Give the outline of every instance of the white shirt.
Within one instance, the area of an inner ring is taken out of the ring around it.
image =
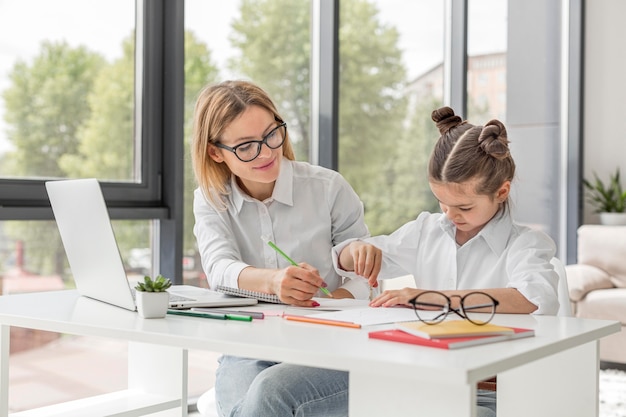
[[[249,266],[260,268],[285,268],[290,263],[263,241],[261,236],[266,236],[297,263],[305,262],[317,268],[331,291],[341,287],[346,289],[356,298],[366,299],[369,294],[367,283],[361,278],[354,280],[346,279],[342,285],[343,278],[335,272],[332,262],[332,247],[347,239],[368,237],[369,233],[364,221],[363,205],[356,193],[340,174],[332,170],[302,162],[291,161],[283,158],[280,173],[274,187],[272,197],[262,202],[251,197],[242,191],[233,176],[230,184],[226,210],[218,210],[205,197],[199,187],[194,193],[195,234],[204,270],[211,288],[224,285],[237,288],[240,271]]]
[[[379,279],[385,279],[410,274],[414,277],[417,288],[437,290],[502,288],[515,288],[537,307],[534,314],[556,314],[559,307],[557,292],[558,275],[550,262],[556,251],[555,243],[545,233],[515,224],[507,210],[503,215],[498,214],[473,238],[461,246],[457,245],[455,238],[456,227],[441,213],[433,214],[425,212],[390,235],[372,237],[364,240],[380,248],[383,253],[383,264]],[[348,242],[344,242],[333,249],[334,264],[338,272],[345,276],[355,277],[354,273],[344,271],[337,267],[338,254]]]

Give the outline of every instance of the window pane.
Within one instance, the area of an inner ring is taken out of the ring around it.
[[[379,0],[375,1],[342,1],[340,12],[340,48],[339,169],[353,186],[365,204],[366,221],[372,234],[390,233],[423,210],[439,210],[429,188],[426,172],[428,158],[434,142],[438,137],[435,126],[430,117],[432,110],[441,106],[443,90],[443,60],[444,2],[437,0],[402,1]]]
[[[474,124],[483,124],[495,118],[504,122],[506,118],[506,62],[507,40],[507,2],[498,0],[470,0],[468,4],[468,40],[467,105],[468,119]]]
[[[135,152],[137,148],[134,138],[134,79],[135,5],[133,1],[119,0],[84,1],[80,0],[5,0],[0,3],[0,123],[0,178],[62,178],[97,177],[102,180],[136,181]]]
[[[287,123],[297,159],[309,161],[310,133],[310,13],[311,5],[309,1],[275,0],[240,1],[198,0],[185,0],[185,124],[186,152],[188,156],[193,122],[193,110],[198,93],[206,84],[232,79],[249,79],[263,87],[270,94],[279,112]],[[194,222],[192,210],[193,192],[196,185],[193,175],[190,158],[186,158],[185,177],[185,210],[184,243],[185,255],[183,268],[185,283],[206,286],[206,278],[202,270],[192,230]]]

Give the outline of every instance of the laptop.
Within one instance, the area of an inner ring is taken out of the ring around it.
[[[136,305],[133,292],[126,273],[112,227],[100,185],[96,179],[47,181],[45,185],[77,289],[81,295],[130,310],[135,311]],[[185,309],[193,307],[225,307],[254,305],[258,303],[257,299],[232,296],[223,293],[189,285],[174,285],[167,290],[170,294],[170,308]]]

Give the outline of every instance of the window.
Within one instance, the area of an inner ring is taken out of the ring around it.
[[[373,235],[390,233],[406,222],[414,219],[421,210],[438,210],[438,206],[429,189],[426,168],[431,148],[438,135],[430,118],[431,112],[443,104],[443,59],[444,1],[423,0],[410,2],[385,0],[368,2],[342,1],[340,9],[339,48],[340,53],[339,148],[339,170],[353,186],[364,203],[366,221]]]

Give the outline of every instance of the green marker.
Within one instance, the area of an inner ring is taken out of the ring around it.
[[[173,310],[169,309],[166,314],[177,315],[195,317],[225,320],[252,321],[252,316],[246,315],[233,314],[217,313],[208,312],[204,313],[186,310]]]

